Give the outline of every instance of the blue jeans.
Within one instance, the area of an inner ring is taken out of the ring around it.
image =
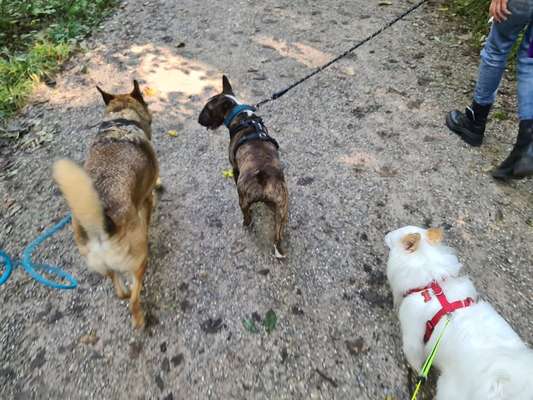
[[[478,104],[483,105],[491,104],[495,101],[496,93],[506,66],[508,55],[521,32],[525,29],[525,36],[518,52],[517,69],[518,115],[520,120],[533,119],[533,58],[528,57],[528,49],[533,37],[533,0],[509,0],[508,6],[511,13],[506,21],[499,23],[494,22],[485,45],[481,53],[481,60],[478,79],[475,90],[474,99]]]

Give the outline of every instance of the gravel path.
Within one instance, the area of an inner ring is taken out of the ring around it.
[[[61,265],[79,280],[79,289],[58,292],[39,285],[18,269],[0,291],[0,399],[406,399],[411,388],[402,352],[400,333],[385,275],[386,250],[383,241],[385,232],[407,224],[441,226],[478,287],[527,342],[532,343],[533,185],[531,180],[504,185],[492,181],[487,171],[507,155],[517,130],[513,109],[514,82],[505,82],[497,108],[507,120],[490,123],[486,147],[471,149],[449,134],[443,123],[446,110],[467,103],[478,65],[464,34],[451,31],[440,1],[431,2],[358,51],[260,111],[271,133],[280,143],[290,195],[290,220],[287,232],[288,261],[280,262],[271,256],[270,240],[273,230],[270,213],[260,208],[252,231],[243,230],[233,181],[221,175],[227,167],[227,131],[206,132],[195,121],[204,101],[219,89],[221,73],[228,74],[240,99],[253,103],[286,86],[381,26],[413,2],[394,0],[389,7],[362,0],[339,1],[269,0],[261,1],[127,1],[121,7],[85,45],[85,50],[68,62],[53,87],[39,87],[31,103],[9,127],[26,133],[16,146],[0,141],[0,247],[12,255],[20,254],[26,243],[68,211],[50,177],[52,160],[66,156],[81,162],[103,108],[96,84],[110,91],[129,91],[134,76],[151,89],[147,98],[154,113],[154,137],[165,187],[152,222],[151,255],[142,298],[149,322],[146,332],[132,332],[128,304],[115,298],[111,284],[86,269],[67,229],[41,249],[41,259]],[[272,334],[246,332],[241,319],[264,316],[272,308],[279,320]]]

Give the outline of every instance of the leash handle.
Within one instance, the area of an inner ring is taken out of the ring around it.
[[[4,284],[9,278],[12,272],[13,268],[13,262],[9,256],[4,252],[0,250],[0,268],[2,264],[4,267],[4,271],[2,275],[0,275],[0,285]]]
[[[78,284],[74,277],[57,267],[44,264],[40,265],[34,265],[31,260],[31,257],[34,250],[46,240],[70,223],[72,219],[70,213],[55,225],[47,229],[25,248],[24,250],[21,264],[31,277],[40,283],[55,289],[72,289],[76,288]],[[38,273],[37,270],[40,270],[49,274],[54,275],[69,282],[68,284],[62,284],[49,280]]]
[[[73,289],[77,287],[77,282],[73,276],[63,271],[58,267],[45,264],[34,265],[30,259],[34,250],[47,239],[65,227],[72,219],[70,213],[55,225],[47,229],[25,248],[23,252],[22,262],[15,262],[4,252],[0,249],[0,270],[2,265],[4,266],[4,271],[0,276],[0,285],[4,284],[9,278],[13,270],[17,265],[21,265],[32,278],[43,285],[56,289]],[[64,280],[69,283],[61,284],[46,278],[38,273],[38,270],[55,276],[60,280]]]

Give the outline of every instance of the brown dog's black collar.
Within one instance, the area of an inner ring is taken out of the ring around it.
[[[111,120],[102,122],[99,126],[98,131],[100,132],[108,130],[114,127],[135,126],[142,130],[144,130],[140,123],[136,121],[123,118],[118,118]]]

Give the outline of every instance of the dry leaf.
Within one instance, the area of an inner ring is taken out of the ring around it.
[[[81,336],[80,339],[80,343],[89,345],[88,344],[92,345],[96,344],[99,339],[94,333],[92,333],[90,334]]]
[[[157,94],[157,90],[151,87],[147,87],[149,86],[145,87],[144,86],[143,93],[144,95],[149,97],[154,96]]]

